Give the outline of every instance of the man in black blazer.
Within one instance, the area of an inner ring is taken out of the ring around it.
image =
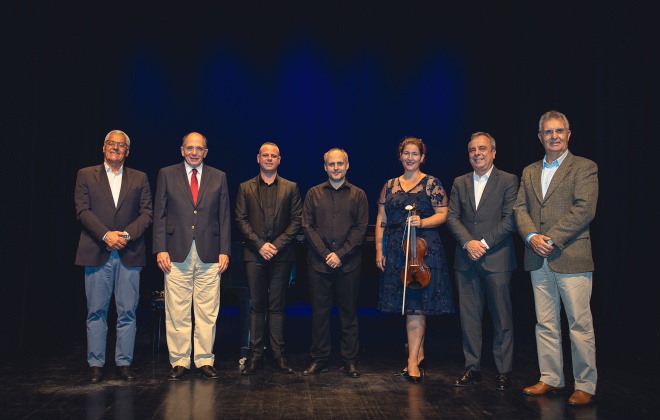
[[[249,320],[250,340],[251,352],[241,374],[246,375],[253,375],[263,364],[266,323],[267,317],[270,342],[275,369],[288,373],[294,373],[284,357],[285,344],[284,339],[284,329],[286,294],[290,278],[292,266],[296,258],[294,240],[301,227],[302,203],[297,184],[281,177],[277,173],[281,158],[278,145],[267,141],[260,148],[257,159],[260,169],[259,175],[240,184],[236,200],[235,215],[238,226],[245,239],[245,245],[243,254],[251,300]]]
[[[482,326],[484,306],[488,306],[493,326],[493,354],[498,373],[496,380],[496,389],[501,391],[511,388],[511,378],[513,350],[513,326],[510,287],[511,274],[517,268],[512,235],[516,230],[513,208],[517,195],[519,183],[516,176],[497,169],[493,164],[496,154],[496,141],[490,134],[483,132],[472,133],[468,147],[469,159],[474,171],[458,177],[454,181],[450,197],[447,225],[456,240],[455,262],[454,267],[458,289],[463,349],[465,357],[465,368],[459,379],[453,382],[453,386],[464,387],[481,381]]]
[[[214,365],[213,349],[220,303],[220,275],[228,268],[231,245],[230,206],[225,173],[202,163],[208,152],[206,137],[193,131],[184,137],[181,152],[185,162],[163,168],[159,171],[154,206],[154,222],[153,251],[157,256],[157,265],[165,273],[166,332],[170,362],[173,368],[167,377],[171,380],[181,379],[190,369],[192,347],[194,347],[194,363],[204,377],[214,379],[219,377]],[[191,306],[194,313],[194,346],[191,342],[193,324],[191,314]]]
[[[136,329],[136,311],[139,299],[139,279],[142,268],[146,263],[144,232],[151,226],[153,218],[151,189],[145,173],[125,167],[124,162],[130,151],[130,139],[122,130],[112,130],[105,138],[103,147],[104,163],[80,169],[77,175],[74,198],[77,218],[82,225],[75,263],[84,267],[88,315],[87,320],[87,358],[91,371],[91,381],[95,383],[102,379],[106,352],[107,326],[107,311],[114,290],[117,315],[117,338],[115,356],[118,377],[130,381],[136,377],[130,368],[133,358]]]

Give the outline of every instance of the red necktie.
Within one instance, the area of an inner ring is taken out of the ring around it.
[[[197,169],[193,169],[192,172],[190,185],[194,204],[196,205],[198,196],[198,188]]]

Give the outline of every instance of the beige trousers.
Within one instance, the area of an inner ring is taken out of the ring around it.
[[[165,299],[166,333],[170,362],[172,366],[182,366],[190,369],[192,351],[194,351],[194,363],[196,367],[214,364],[213,349],[216,331],[216,322],[220,306],[220,275],[218,271],[218,262],[210,263],[205,263],[200,260],[194,242],[185,261],[181,263],[172,262],[172,268],[169,274],[165,274]]]

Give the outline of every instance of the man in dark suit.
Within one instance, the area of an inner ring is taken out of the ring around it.
[[[510,280],[516,264],[512,235],[516,230],[513,208],[516,199],[519,183],[515,175],[499,170],[493,164],[496,154],[496,141],[489,133],[478,132],[471,135],[468,145],[469,160],[474,171],[458,177],[454,181],[450,197],[447,225],[456,240],[456,246],[454,267],[458,289],[463,351],[465,356],[465,368],[460,377],[452,385],[461,387],[481,382],[482,324],[485,305],[489,308],[493,326],[493,354],[498,373],[496,380],[496,390],[505,390],[511,388],[511,378],[513,350],[513,323],[510,290]]]
[[[155,198],[153,251],[157,256],[157,265],[165,274],[166,331],[170,362],[173,367],[168,376],[171,381],[181,379],[191,367],[191,347],[194,347],[194,363],[204,377],[214,379],[219,377],[214,365],[213,349],[220,303],[220,275],[228,268],[231,245],[230,206],[225,173],[202,163],[208,152],[206,137],[193,131],[184,137],[181,152],[185,162],[163,168],[159,171]],[[191,305],[194,312],[194,346],[191,342],[192,330]]]
[[[264,351],[264,339],[267,317],[270,342],[275,368],[284,373],[295,373],[284,357],[285,344],[284,339],[284,329],[286,294],[291,274],[292,265],[296,258],[294,240],[301,227],[302,203],[297,184],[278,176],[277,172],[281,159],[279,148],[275,143],[266,142],[261,147],[256,157],[261,171],[257,176],[240,184],[236,201],[235,213],[238,226],[245,239],[244,258],[251,302],[250,306],[249,323],[251,351],[242,372],[243,375],[252,375],[262,366]]]
[[[112,130],[105,138],[103,148],[104,164],[83,168],[78,171],[74,195],[77,218],[82,225],[75,263],[84,267],[88,315],[87,320],[87,358],[91,371],[91,381],[96,383],[102,379],[106,353],[107,325],[107,311],[114,291],[117,314],[117,336],[115,356],[118,377],[130,381],[136,377],[130,367],[132,363],[136,331],[136,311],[139,299],[139,279],[142,268],[146,263],[144,232],[151,226],[153,218],[151,189],[145,173],[125,167],[124,162],[130,151],[130,139],[122,130]]]
[[[537,321],[536,338],[539,366],[541,375],[538,384],[524,388],[523,393],[530,395],[563,392],[565,387],[563,363],[560,313],[563,305],[569,326],[575,391],[568,400],[568,404],[581,406],[590,404],[596,391],[597,376],[593,319],[590,308],[594,264],[591,247],[590,224],[595,216],[598,196],[598,168],[595,162],[572,154],[567,148],[571,133],[568,120],[562,112],[548,110],[539,120],[538,137],[545,150],[545,158],[524,168],[514,210],[518,231],[527,245],[524,256],[524,269],[530,273],[533,288]]]

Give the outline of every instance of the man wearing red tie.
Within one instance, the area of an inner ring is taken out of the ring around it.
[[[173,368],[167,378],[171,380],[180,380],[191,368],[191,353],[194,346],[194,364],[203,376],[212,379],[219,377],[214,365],[213,349],[216,330],[216,321],[220,305],[220,276],[228,268],[231,243],[230,209],[226,176],[224,172],[202,163],[208,152],[206,138],[200,133],[192,132],[184,137],[181,152],[185,162],[160,169],[158,176],[154,207],[154,224],[153,251],[157,256],[158,267],[165,273],[166,332],[170,362]],[[194,336],[191,313],[194,312]]]

